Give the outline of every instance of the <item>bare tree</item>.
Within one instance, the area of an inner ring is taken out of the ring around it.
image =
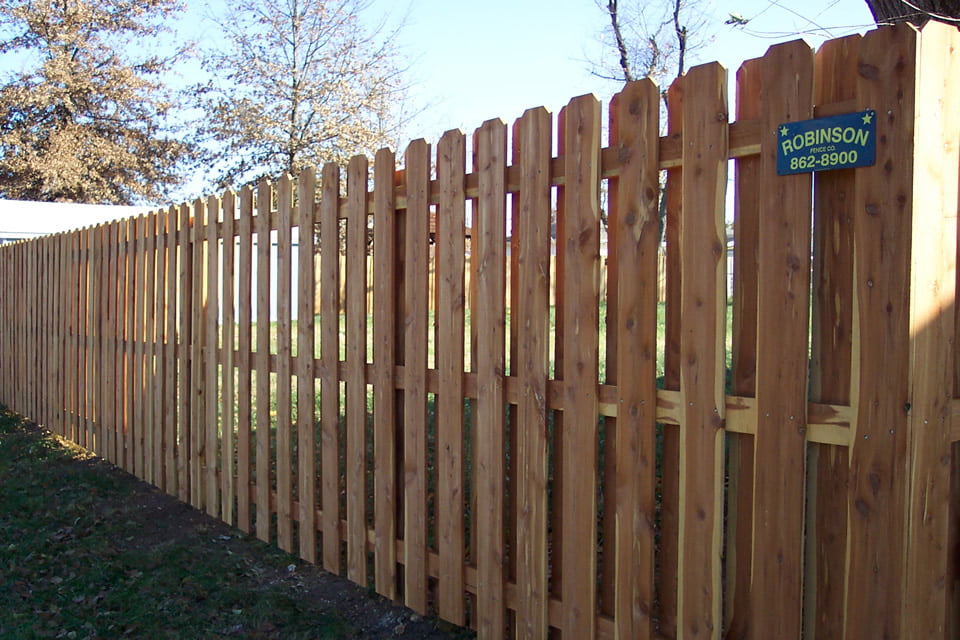
[[[604,31],[603,40],[611,44],[605,47],[604,55],[593,66],[592,72],[599,77],[628,82],[638,78],[649,77],[663,84],[684,73],[687,53],[702,45],[706,24],[704,18],[696,11],[699,0],[663,0],[659,2],[596,0],[598,6],[608,15],[610,23],[609,32]],[[611,53],[615,54],[615,63],[611,59]]]
[[[162,199],[181,180],[181,170],[190,150],[166,123],[174,105],[159,78],[169,69],[170,61],[140,53],[144,48],[130,45],[150,40],[182,6],[175,0],[42,0],[32,1],[2,0],[0,4],[0,53],[17,56],[23,66],[3,79],[0,95],[0,193],[3,197],[35,200],[125,204]]]
[[[220,22],[226,46],[206,53],[203,64],[214,79],[200,91],[206,121],[199,131],[219,170],[218,187],[244,182],[285,171],[295,175],[305,166],[344,160],[353,153],[370,152],[393,141],[403,118],[398,106],[404,104],[405,88],[395,46],[396,32],[365,28],[359,16],[369,3],[365,0],[238,0]]]

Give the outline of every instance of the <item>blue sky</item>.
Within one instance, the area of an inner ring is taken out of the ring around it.
[[[481,2],[450,0],[409,0],[401,41],[410,64],[413,98],[428,107],[408,128],[408,137],[435,141],[444,130],[458,127],[470,132],[488,118],[499,117],[510,123],[529,107],[544,106],[555,112],[573,96],[593,92],[605,102],[619,86],[590,74],[588,60],[598,55],[600,34],[608,24],[607,16],[594,0],[488,0]],[[708,45],[696,52],[688,65],[718,60],[726,66],[732,78],[742,61],[762,55],[771,44],[802,37],[815,47],[826,39],[864,31],[874,26],[864,0],[806,0],[801,4],[791,0],[705,0],[699,5],[707,22]],[[394,0],[374,0],[367,19],[402,15],[404,6]],[[732,12],[751,20],[745,29],[722,24]]]

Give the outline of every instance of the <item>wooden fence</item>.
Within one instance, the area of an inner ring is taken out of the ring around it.
[[[669,88],[667,135],[659,136],[660,90],[647,80],[627,85],[611,102],[606,143],[597,99],[577,97],[554,120],[544,108],[528,110],[511,128],[493,119],[468,138],[456,130],[442,136],[434,158],[423,140],[408,145],[400,172],[389,149],[369,161],[357,156],[346,167],[345,194],[337,166],[149,215],[0,248],[0,400],[196,507],[422,612],[476,627],[481,637],[565,638],[948,638],[960,634],[956,558],[960,480],[955,314],[960,80],[958,31],[932,22],[922,34],[905,25],[828,42],[815,53],[801,41],[778,45],[738,69],[736,115],[729,116],[726,71],[716,63],[695,67]],[[831,172],[777,176],[778,124],[870,108],[877,113],[875,166]],[[667,171],[667,286],[663,332],[658,331],[657,219],[660,172]],[[600,283],[599,196],[604,180],[609,194],[610,245],[605,289]],[[727,303],[725,216],[735,223],[734,296]],[[733,159],[733,212],[727,212],[728,160]],[[438,214],[434,251],[429,251],[429,212]],[[465,227],[472,227],[468,281]],[[372,255],[372,302],[365,285]]]

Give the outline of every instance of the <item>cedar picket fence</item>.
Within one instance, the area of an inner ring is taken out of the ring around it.
[[[667,136],[659,137],[659,90],[649,81],[628,84],[609,106],[609,141],[602,147],[600,104],[591,96],[576,98],[559,114],[554,156],[554,121],[545,109],[528,110],[512,127],[490,120],[469,141],[455,130],[440,138],[433,177],[429,145],[411,142],[398,172],[391,150],[376,154],[371,192],[367,158],[350,160],[344,195],[338,166],[313,172],[128,220],[0,247],[0,397],[6,404],[206,512],[411,607],[478,628],[480,637],[647,638],[949,638],[960,633],[956,561],[960,494],[956,281],[960,92],[957,30],[932,22],[922,33],[903,25],[828,42],[815,53],[801,41],[775,46],[738,70],[736,119],[730,123],[725,70],[715,63],[696,67],[670,87]],[[873,167],[779,177],[775,169],[777,124],[870,108],[877,112],[877,162]],[[660,170],[667,173],[665,345],[662,388],[657,383],[657,213]],[[732,324],[727,328],[725,217],[728,159],[733,159],[735,246]],[[610,238],[605,299],[600,297],[599,207],[602,182],[607,181]],[[729,392],[725,381],[727,333],[733,342]],[[429,250],[429,212],[438,215],[434,251]],[[472,231],[468,281],[464,242],[468,216]],[[366,295],[368,251],[372,253],[372,305]],[[293,229],[317,229],[301,235],[294,265]]]

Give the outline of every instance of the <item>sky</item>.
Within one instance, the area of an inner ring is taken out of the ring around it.
[[[572,97],[592,92],[606,102],[619,85],[591,74],[590,67],[601,51],[600,37],[609,24],[607,15],[594,0],[408,0],[406,7],[396,0],[374,0],[367,18],[395,20],[406,15],[399,38],[409,66],[414,101],[424,105],[424,111],[408,126],[408,137],[436,141],[443,131],[457,127],[470,132],[488,119],[498,117],[512,123],[526,108],[544,106],[555,113]],[[708,26],[703,30],[709,41],[688,60],[688,66],[717,60],[726,66],[731,79],[742,61],[763,55],[770,45],[802,37],[815,47],[827,39],[865,31],[873,27],[871,15],[864,0],[805,0],[802,4],[791,0],[704,0],[698,5]],[[723,24],[731,13],[750,20],[746,27],[734,27]],[[803,15],[798,14],[796,7],[803,6]]]

